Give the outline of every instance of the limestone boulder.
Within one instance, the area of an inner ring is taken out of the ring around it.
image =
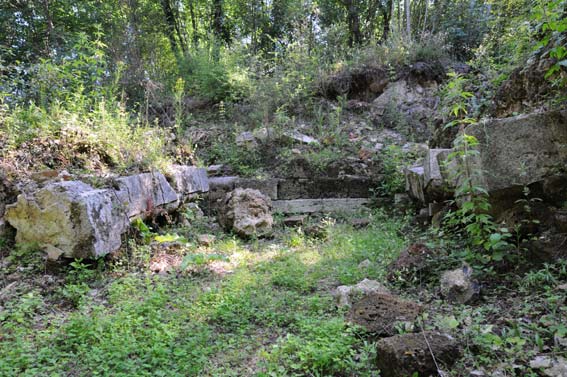
[[[442,296],[449,301],[453,303],[464,304],[470,302],[479,292],[479,284],[471,279],[472,269],[469,265],[465,264],[462,267],[454,270],[448,271],[442,274],[440,283]]]
[[[62,256],[70,258],[93,258],[100,257],[117,250],[121,244],[121,237],[128,227],[128,219],[123,209],[111,189],[95,189],[84,183],[76,181],[70,181],[50,184],[29,196],[23,194],[19,195],[16,203],[7,206],[5,218],[17,230],[16,239],[17,243],[36,243],[47,253],[49,258],[56,259]]]
[[[345,285],[337,287],[333,295],[335,298],[336,303],[338,307],[350,307],[353,300],[355,300],[375,293],[390,294],[390,290],[376,280],[365,279],[358,283],[359,284],[349,286]]]
[[[380,375],[386,377],[403,377],[412,376],[416,374],[420,376],[427,376],[440,374],[437,368],[436,361],[440,368],[452,366],[461,356],[463,352],[454,338],[446,334],[428,331],[421,333],[410,333],[398,335],[383,339],[377,342],[377,363],[381,373]],[[434,361],[432,354],[436,357]]]
[[[5,175],[4,173],[0,172],[0,237],[6,237],[10,234],[10,230],[4,218],[6,206],[16,200],[18,190],[16,188],[12,183]]]
[[[173,210],[179,206],[179,197],[162,173],[152,172],[117,178],[114,183],[116,189],[115,194],[120,204],[125,207],[128,218],[145,217],[157,210]],[[186,181],[180,181],[178,182],[182,189],[189,189],[190,184]]]
[[[227,194],[219,211],[219,222],[227,231],[231,231],[242,237],[265,236],[272,232],[273,219],[271,211],[272,207],[270,198],[264,195],[259,190],[238,188]]]

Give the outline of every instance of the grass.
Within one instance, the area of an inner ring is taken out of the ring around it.
[[[172,252],[186,256],[207,255],[223,256],[192,265],[186,270],[175,269],[169,274],[153,274],[148,271],[148,258],[140,255],[155,252],[154,245],[133,245],[132,260],[90,264],[85,261],[75,261],[61,274],[46,274],[32,247],[17,249],[2,261],[2,276],[17,282],[11,291],[6,283],[0,294],[0,376],[91,375],[146,376],[377,376],[375,344],[362,331],[345,320],[344,311],[335,307],[331,291],[339,285],[355,284],[365,278],[386,282],[387,266],[407,243],[407,224],[400,218],[378,211],[371,215],[371,226],[358,230],[340,222],[326,221],[328,239],[310,239],[299,229],[278,229],[274,239],[242,241],[220,232],[212,246],[198,246],[193,241],[196,235],[210,230],[204,221],[190,228],[177,230],[188,241]],[[425,305],[426,311],[418,328],[448,332],[459,339],[465,355],[446,375],[454,377],[467,375],[466,370],[484,370],[488,375],[499,372],[509,375],[537,376],[528,363],[539,355],[565,356],[567,305],[563,288],[567,281],[567,262],[560,261],[520,272],[496,273],[492,267],[474,263],[477,277],[483,285],[482,299],[469,305],[452,305],[440,299],[437,292],[439,273],[455,266],[471,252],[459,248],[459,243],[451,240],[435,241],[423,234],[440,253],[426,274],[417,281],[409,276],[388,285],[391,290]],[[372,263],[367,269],[357,267],[366,258]],[[411,328],[399,328],[403,333]]]
[[[79,300],[69,300],[67,296],[35,288],[25,293],[15,295],[7,301],[1,316],[0,375],[138,375],[264,376],[349,374],[362,375],[378,375],[372,364],[372,351],[334,305],[331,291],[336,285],[354,283],[365,277],[379,278],[384,275],[384,267],[404,245],[396,231],[402,223],[395,221],[379,221],[380,215],[369,229],[357,231],[346,225],[337,225],[327,241],[310,240],[297,231],[288,231],[271,242],[258,240],[245,243],[222,235],[209,251],[225,255],[233,272],[220,276],[203,269],[192,273],[179,273],[163,276],[141,271],[110,271],[94,273],[79,261],[69,267],[66,284],[58,289],[63,291],[86,285],[88,289],[78,291]],[[375,261],[376,267],[362,272],[356,266],[364,259]]]

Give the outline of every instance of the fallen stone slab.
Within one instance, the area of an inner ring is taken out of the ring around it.
[[[174,165],[169,167],[165,175],[172,188],[177,192],[179,200],[183,200],[183,198],[192,194],[205,193],[209,191],[209,182],[206,169],[192,166],[178,165]]]
[[[353,323],[365,328],[368,332],[378,336],[394,336],[397,332],[396,326],[400,323],[406,323],[413,324],[420,313],[422,309],[421,305],[410,301],[405,300],[397,296],[383,293],[373,293],[365,296],[361,299],[353,303],[348,314],[348,320]]]
[[[284,226],[289,227],[295,227],[303,225],[307,219],[307,215],[295,215],[284,218],[283,221]]]
[[[129,218],[134,218],[139,216],[143,217],[157,209],[172,210],[179,206],[179,197],[168,182],[163,174],[156,172],[152,173],[145,173],[114,179],[115,190],[119,203],[123,205]],[[187,181],[183,185],[188,186]]]
[[[284,137],[291,139],[293,141],[301,143],[311,145],[309,144],[318,145],[320,144],[318,140],[314,138],[307,135],[303,134],[296,130],[293,131],[284,133]]]
[[[6,207],[5,219],[17,230],[16,237],[16,242],[20,244],[36,243],[47,253],[49,258],[54,260],[62,256],[70,258],[95,258],[103,256],[119,249],[121,242],[121,236],[127,229],[129,225],[128,218],[123,208],[117,201],[117,197],[111,189],[95,189],[84,183],[76,181],[63,182],[50,184],[29,196],[23,194],[19,195],[16,203]]]
[[[379,340],[376,345],[377,355],[377,364],[380,370],[380,375],[386,377],[404,377],[416,375],[423,376],[438,375],[440,371],[437,368],[436,361],[440,368],[452,366],[461,356],[462,352],[458,344],[454,338],[445,334],[434,332],[425,332],[421,333],[410,333],[394,336]]]
[[[307,199],[281,200],[273,201],[272,203],[274,211],[286,214],[293,213],[318,213],[341,212],[355,212],[366,208],[369,203],[369,199],[363,198],[341,198],[339,199]]]

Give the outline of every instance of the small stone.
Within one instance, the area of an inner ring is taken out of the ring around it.
[[[334,295],[338,307],[351,306],[352,300],[358,298],[367,296],[373,294],[377,293],[390,294],[390,291],[385,286],[378,282],[374,280],[365,279],[353,286],[340,286],[335,289]]]
[[[291,153],[295,155],[301,155],[302,153],[300,149],[295,148],[291,150]]]
[[[558,285],[555,289],[561,291],[567,291],[567,284],[560,284],[562,285]]]
[[[317,139],[301,133],[297,131],[291,131],[293,132],[289,132],[285,133],[285,136],[289,137],[291,140],[305,144],[311,145],[311,144],[315,145],[319,145],[320,143]]]
[[[388,268],[389,270],[388,279],[393,280],[400,275],[404,275],[416,273],[425,270],[428,262],[435,253],[425,245],[420,243],[416,243],[411,245],[402,252],[394,262],[390,264]]]
[[[227,166],[223,164],[219,164],[215,165],[210,165],[210,166],[206,168],[207,174],[207,175],[211,177],[215,177],[223,175],[225,175],[230,172],[230,168]]]
[[[441,294],[450,302],[462,304],[468,303],[478,292],[478,284],[471,280],[472,269],[466,262],[461,268],[443,273],[441,280]]]
[[[253,136],[257,139],[263,142],[269,139],[272,133],[267,127],[263,127],[253,131]]]
[[[309,237],[322,240],[327,239],[328,235],[328,228],[321,224],[314,224],[309,226],[308,226],[303,229],[305,235]]]
[[[206,234],[202,234],[197,236],[198,243],[203,246],[209,247],[210,246],[215,242],[216,238],[214,235]]]
[[[37,172],[32,173],[31,175],[31,179],[39,183],[45,182],[49,180],[52,180],[58,177],[59,173],[57,170],[51,169],[49,170],[45,170]]]
[[[567,375],[567,360],[561,357],[557,357],[557,359],[554,359],[550,368],[544,370],[543,372],[545,376],[552,377],[566,377]]]
[[[283,224],[287,227],[295,227],[300,226],[304,224],[307,217],[306,215],[297,215],[293,216],[290,216],[283,219]]]
[[[480,370],[474,370],[469,373],[469,376],[472,377],[484,377],[486,376],[485,372],[484,372]]]
[[[548,368],[552,366],[552,361],[551,357],[547,356],[537,356],[537,357],[529,362],[530,368],[535,369],[539,369]]]
[[[359,263],[358,266],[359,269],[365,269],[369,268],[372,264],[372,263],[369,259],[365,259],[365,260]]]
[[[350,223],[355,229],[361,229],[366,227],[370,224],[370,220],[367,218],[359,218],[355,219],[351,219]]]
[[[237,136],[235,141],[238,146],[244,146],[249,147],[256,146],[257,142],[256,143],[256,138],[252,132],[245,131],[247,132],[243,132]]]

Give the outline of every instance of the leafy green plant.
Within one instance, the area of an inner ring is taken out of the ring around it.
[[[415,154],[410,152],[404,151],[401,147],[394,144],[392,144],[385,147],[381,154],[384,174],[384,179],[381,184],[379,189],[379,193],[384,196],[392,196],[397,193],[404,192],[405,190],[405,177],[403,171],[403,167],[410,165],[415,158]]]
[[[448,155],[447,166],[453,166],[451,180],[456,184],[455,193],[455,203],[459,208],[455,211],[449,211],[445,216],[445,224],[450,227],[463,227],[474,245],[481,246],[488,251],[492,251],[492,259],[501,260],[504,256],[503,251],[509,247],[508,239],[512,236],[507,228],[499,228],[489,213],[490,205],[487,192],[481,184],[482,180],[482,172],[476,167],[474,159],[478,156],[478,152],[475,148],[478,144],[478,140],[461,129],[455,143],[454,151]]]
[[[315,320],[307,318],[298,323],[297,334],[289,334],[285,337],[280,339],[267,355],[270,370],[281,373],[287,370],[293,373],[305,373],[317,376],[331,375],[345,370],[355,354],[354,346],[357,342],[353,330],[346,325],[342,319],[334,318],[326,320]]]
[[[532,10],[532,18],[538,23],[537,27],[540,31],[539,42],[535,48],[542,48],[552,44],[548,55],[554,60],[554,64],[549,68],[545,74],[545,78],[551,80],[557,86],[567,86],[567,48],[565,32],[567,32],[567,19],[564,14],[567,8],[567,3],[563,0],[540,0],[535,2],[535,6]]]

